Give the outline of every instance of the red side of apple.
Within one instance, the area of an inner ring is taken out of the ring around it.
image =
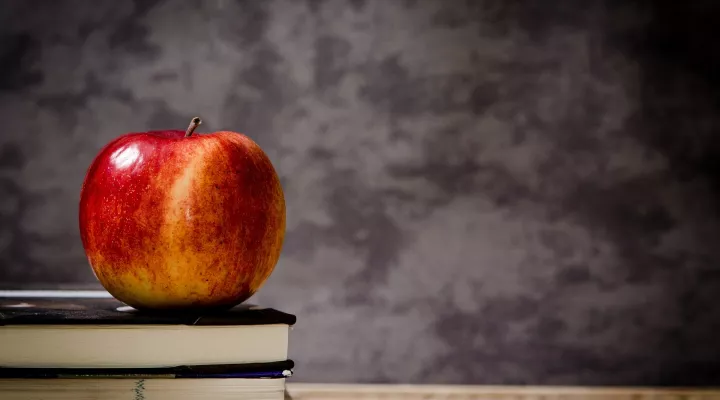
[[[89,168],[81,190],[79,222],[82,242],[91,267],[101,284],[117,299],[139,309],[162,309],[231,307],[244,301],[256,292],[271,274],[279,258],[285,234],[285,200],[279,179],[268,157],[258,145],[243,134],[225,131],[187,136],[181,131],[155,131],[122,135],[102,149]]]

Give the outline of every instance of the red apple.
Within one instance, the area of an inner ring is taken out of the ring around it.
[[[193,132],[201,121],[195,117],[186,131],[174,130],[124,134],[106,145],[90,165],[81,190],[79,217],[81,239],[92,270],[104,288],[117,299],[138,309],[228,308],[243,302],[257,291],[273,271],[280,255],[285,233],[285,200],[279,178],[268,157],[256,143],[243,134],[227,131],[199,134]]]

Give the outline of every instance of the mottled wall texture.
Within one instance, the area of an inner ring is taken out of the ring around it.
[[[297,313],[299,320],[291,342],[297,381],[627,385],[720,384],[720,267],[719,160],[720,16],[713,1],[654,2],[550,0],[367,0],[47,1],[3,0],[0,10],[0,277],[3,287],[27,288],[98,287],[84,257],[77,229],[77,205],[84,172],[99,148],[120,133],[163,128],[184,129],[193,115],[204,117],[201,133],[225,128],[247,133],[267,151],[281,176],[287,198],[288,228],[284,253],[272,277],[253,301]]]

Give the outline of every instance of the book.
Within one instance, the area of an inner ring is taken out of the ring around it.
[[[129,307],[101,291],[96,293],[51,292],[31,293],[2,291],[0,295],[0,368],[161,368],[200,365],[229,365],[270,363],[287,361],[289,332],[296,321],[296,316],[275,309],[243,304],[226,311],[200,313],[196,312],[142,312]]]
[[[167,400],[282,400],[287,398],[283,380],[279,379],[115,379],[92,379],[48,379],[42,380],[0,379],[0,399],[6,400]]]
[[[138,311],[121,303],[105,292],[58,291],[54,292],[0,291],[0,398],[4,400],[42,399],[46,400],[119,399],[141,400],[230,399],[278,400],[287,398],[285,379],[292,375],[294,362],[288,358],[289,331],[296,322],[296,316],[278,310],[245,304],[223,311],[203,312],[156,312]]]
[[[234,366],[202,366],[156,369],[62,369],[8,368],[0,370],[0,398],[4,400],[45,400],[114,399],[135,400],[170,399],[175,400],[198,399],[268,399],[279,400],[285,397],[285,379],[290,376],[293,363],[289,360],[281,363],[249,364]]]
[[[120,379],[124,378],[143,379],[168,378],[183,379],[225,378],[285,378],[291,376],[294,362],[290,359],[278,362],[221,365],[188,365],[160,368],[64,368],[0,367],[0,379],[51,379],[106,378]]]

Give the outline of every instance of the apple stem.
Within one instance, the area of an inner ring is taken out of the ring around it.
[[[194,117],[191,121],[186,131],[185,136],[186,137],[188,137],[192,135],[195,130],[202,122],[202,120],[198,117]]]

